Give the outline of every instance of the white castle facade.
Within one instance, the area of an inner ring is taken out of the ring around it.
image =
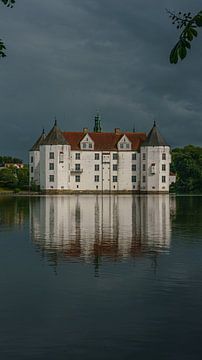
[[[43,132],[31,149],[29,153],[30,184],[34,184],[38,186],[40,190],[48,193],[61,192],[98,192],[110,193],[127,192],[150,193],[165,193],[169,192],[170,175],[170,164],[171,160],[170,147],[162,137],[155,123],[148,135],[138,132],[122,132],[119,128],[112,132],[102,132],[101,127],[99,114],[95,118],[94,132],[90,132],[85,127],[82,132],[62,132],[57,125],[56,120],[52,129],[47,135]]]

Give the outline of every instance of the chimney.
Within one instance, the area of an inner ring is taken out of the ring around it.
[[[85,134],[89,132],[89,129],[87,128],[83,128],[83,133],[85,133]]]
[[[115,128],[114,132],[115,132],[116,135],[120,135],[121,133],[121,132],[120,128]]]

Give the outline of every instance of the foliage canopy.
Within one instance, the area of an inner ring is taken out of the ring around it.
[[[197,13],[196,15],[192,16],[190,12],[186,13],[178,12],[178,14],[175,14],[175,13],[168,10],[167,11],[169,15],[172,20],[172,23],[177,26],[177,29],[181,30],[180,36],[178,41],[171,51],[170,56],[170,63],[173,64],[177,64],[177,63],[179,59],[183,60],[186,56],[187,54],[187,50],[191,50],[191,43],[194,38],[198,36],[198,28],[202,27],[202,10]]]
[[[202,148],[191,145],[189,145],[182,148],[177,148],[172,151],[172,158],[171,171],[176,171],[177,177],[176,183],[172,187],[173,190],[180,193],[202,193]]]

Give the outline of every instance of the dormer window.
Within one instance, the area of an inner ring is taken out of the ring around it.
[[[80,143],[80,145],[81,149],[88,150],[90,149],[91,150],[95,149],[94,148],[94,143],[92,139],[91,139],[89,135],[86,135]]]
[[[131,143],[125,134],[121,139],[118,144],[118,148],[121,150],[131,150]]]

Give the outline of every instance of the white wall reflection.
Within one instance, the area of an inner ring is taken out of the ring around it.
[[[175,207],[175,198],[170,198],[169,195],[149,195],[145,196],[113,195],[73,195],[69,196],[49,196],[30,199],[30,225],[32,241],[42,250],[58,257],[67,258],[80,258],[86,261],[100,257],[109,257],[114,260],[121,259],[131,256],[137,256],[151,251],[159,252],[168,250],[170,246],[171,230],[171,214],[173,214]]]

